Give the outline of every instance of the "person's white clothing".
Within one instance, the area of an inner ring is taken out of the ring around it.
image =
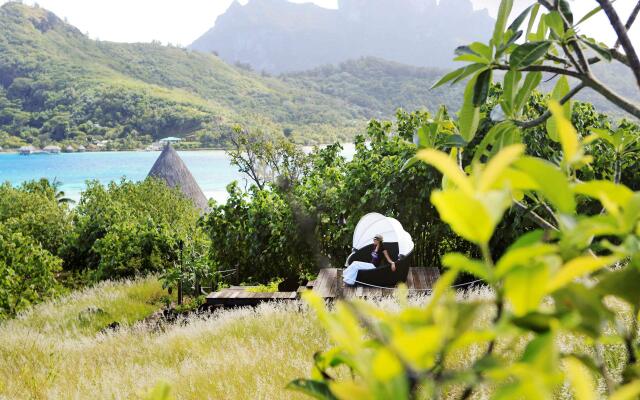
[[[355,261],[345,269],[343,273],[343,280],[346,284],[350,284],[350,285],[354,284],[359,270],[368,270],[376,268],[374,264],[366,262],[359,261]]]

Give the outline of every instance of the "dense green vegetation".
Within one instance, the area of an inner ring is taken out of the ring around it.
[[[236,124],[271,133],[283,132],[298,144],[324,143],[351,138],[372,118],[390,118],[397,108],[435,110],[440,103],[458,108],[462,92],[457,88],[428,90],[442,72],[436,69],[411,67],[374,58],[366,58],[295,74],[273,77],[224,63],[214,55],[158,44],[121,44],[92,40],[48,11],[10,2],[0,7],[0,146],[10,149],[29,144],[41,147],[48,144],[96,146],[99,142],[102,149],[139,148],[167,135],[187,138],[190,146],[219,147],[228,145],[227,139]],[[626,87],[621,82],[629,76],[627,71],[609,67],[599,69],[627,95]],[[597,104],[600,109],[614,111],[602,97],[585,92],[585,98]]]
[[[430,200],[444,223],[473,246],[476,254],[452,251],[441,257],[446,271],[433,288],[428,304],[413,306],[406,301],[406,289],[400,289],[401,310],[388,311],[361,301],[342,302],[331,312],[316,292],[305,293],[336,346],[313,357],[311,378],[293,380],[289,387],[317,399],[416,399],[429,398],[556,399],[634,399],[640,395],[639,351],[640,288],[635,284],[640,277],[640,192],[636,192],[640,137],[638,127],[623,121],[613,128],[588,106],[573,107],[572,98],[585,87],[606,95],[612,103],[639,117],[640,105],[628,102],[614,89],[600,83],[589,66],[619,57],[636,76],[635,90],[640,91],[640,62],[611,1],[597,0],[600,6],[585,16],[573,16],[569,1],[535,1],[509,24],[514,0],[501,0],[493,36],[487,43],[475,42],[458,49],[456,60],[467,64],[443,77],[439,84],[468,77],[457,122],[441,112],[418,130],[418,151],[400,172],[410,173],[414,166],[427,164],[443,175],[441,185],[431,191]],[[599,12],[607,15],[628,57],[580,33],[579,24]],[[451,286],[463,271],[483,280],[491,296],[467,300]],[[504,230],[505,214],[520,209],[536,223],[532,230],[518,224]],[[541,103],[534,92],[542,80],[542,72],[558,73],[553,90]],[[506,70],[500,90],[495,89],[493,70]],[[502,253],[496,253],[495,238],[506,238]],[[587,58],[586,51],[596,51],[597,58]],[[621,171],[632,165],[631,175]],[[348,368],[348,377],[338,373]]]
[[[226,135],[235,124],[240,123],[274,132],[288,128],[299,142],[345,139],[364,121],[364,113],[341,100],[287,84],[278,79],[253,73],[226,64],[213,55],[156,44],[121,44],[91,40],[46,10],[10,2],[0,7],[0,146],[12,148],[28,142],[40,146],[50,142],[88,144],[101,140],[112,140],[112,148],[135,147],[169,135],[192,138],[207,146],[224,145]]]
[[[149,179],[138,184],[125,181],[105,187],[95,182],[90,183],[77,206],[71,210],[48,181],[28,182],[16,188],[6,184],[0,186],[0,267],[2,274],[0,281],[0,319],[12,316],[33,304],[65,292],[70,287],[80,286],[102,280],[165,272],[174,266],[181,258],[181,248],[186,244],[207,239],[196,225],[199,215],[191,200],[185,199],[180,191],[170,189],[160,181]]]
[[[376,58],[362,58],[357,60],[348,61],[335,66],[329,65],[305,72],[283,75],[283,81],[294,83],[299,86],[340,98],[365,109],[375,118],[390,118],[399,107],[407,110],[435,110],[441,105],[445,105],[452,109],[457,109],[461,103],[462,90],[458,87],[429,89],[447,70],[435,68],[413,67]]]

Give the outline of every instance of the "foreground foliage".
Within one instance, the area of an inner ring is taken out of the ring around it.
[[[546,399],[570,396],[580,399],[596,399],[599,393],[614,399],[634,399],[640,395],[638,322],[640,302],[640,194],[621,183],[620,160],[638,153],[637,132],[628,132],[624,123],[615,132],[596,128],[591,135],[581,135],[572,123],[571,91],[565,77],[560,77],[545,106],[534,120],[526,120],[528,99],[541,80],[541,71],[548,70],[546,60],[558,61],[557,52],[546,53],[558,45],[568,57],[577,54],[580,86],[598,86],[582,53],[587,46],[604,59],[611,59],[613,51],[586,37],[578,36],[568,1],[538,2],[506,26],[513,1],[502,0],[494,34],[489,44],[475,43],[460,49],[458,60],[474,63],[446,76],[441,82],[471,75],[457,124],[440,115],[418,131],[420,149],[405,167],[424,162],[443,174],[441,189],[432,191],[430,199],[442,219],[461,237],[478,247],[479,257],[452,251],[441,259],[447,270],[436,284],[428,304],[422,307],[405,306],[399,313],[390,313],[362,302],[341,303],[332,314],[315,294],[306,295],[337,346],[314,357],[313,378],[294,380],[289,386],[320,399],[455,398]],[[505,214],[509,208],[525,209],[540,228],[517,236],[502,255],[492,253],[491,243]],[[450,287],[462,271],[482,279],[495,294],[494,298],[461,303]],[[507,61],[505,81],[498,102],[503,117],[490,118],[492,70],[500,68]],[[534,144],[529,147],[531,131],[522,129],[545,124],[547,136],[557,147],[547,152]],[[593,142],[614,153],[608,169],[592,168],[594,159],[603,161]],[[619,30],[609,1],[598,0],[624,43],[626,32]],[[472,145],[481,125],[492,126],[476,147]],[[635,52],[626,42],[624,48],[637,76]],[[518,27],[530,17],[524,44],[514,44],[524,32]],[[340,366],[349,368],[353,376],[345,378],[335,372]],[[460,143],[448,146],[442,142],[457,136]],[[533,29],[538,12],[542,12],[536,33]],[[617,105],[620,100],[615,93],[607,97]],[[488,323],[480,310],[490,308]],[[459,363],[456,359],[460,353],[471,355]],[[574,346],[577,339],[587,346]],[[539,4],[549,9],[544,14]],[[629,105],[630,113],[638,106]]]

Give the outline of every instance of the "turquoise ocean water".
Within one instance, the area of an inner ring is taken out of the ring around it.
[[[0,182],[9,182],[15,186],[23,182],[44,177],[52,181],[56,178],[61,184],[61,188],[68,197],[78,201],[87,180],[97,180],[104,184],[124,178],[135,181],[144,179],[161,152],[132,152],[104,152],[64,153],[55,155],[43,154],[24,156],[16,154],[0,153]],[[244,185],[244,179],[234,166],[230,165],[228,156],[221,150],[209,151],[178,151],[179,154],[208,198],[212,198],[219,202],[227,201],[226,186],[235,179]],[[349,158],[353,155],[354,149],[352,145],[345,145],[344,155]]]

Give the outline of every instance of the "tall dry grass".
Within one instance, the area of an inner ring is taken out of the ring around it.
[[[133,282],[107,283],[36,307],[26,314],[0,325],[0,398],[13,399],[127,399],[144,398],[151,389],[162,382],[168,383],[177,399],[299,399],[302,395],[283,389],[293,378],[309,376],[313,353],[331,346],[328,337],[317,321],[314,313],[300,302],[263,304],[259,307],[222,311],[206,316],[194,316],[174,324],[157,325],[143,322],[132,323],[151,313],[158,306],[154,301],[162,292],[157,280],[150,278]],[[513,337],[505,336],[497,345],[498,354],[507,359],[516,359],[529,340],[514,333]],[[483,352],[483,346],[472,346],[445,359],[450,368],[467,369]],[[562,350],[593,354],[597,349],[586,338],[568,334],[560,336],[558,343]],[[619,378],[625,349],[616,344],[599,348],[614,377]],[[486,289],[458,292],[459,301],[492,299],[492,293]],[[490,323],[495,310],[488,301],[478,315],[476,326],[485,326]],[[99,329],[110,318],[122,320],[122,329],[102,334]],[[618,311],[619,324],[630,323],[631,313],[621,304],[612,302],[612,307]],[[101,314],[91,318],[79,318],[80,313],[92,306],[102,308],[108,317]],[[397,310],[399,306],[395,299],[388,298],[375,302],[387,310]],[[558,398],[572,398],[566,385],[558,391]],[[409,302],[416,304],[427,302],[429,297],[413,296]],[[487,387],[476,398],[483,398],[489,395],[491,388]],[[453,388],[444,398],[456,398],[458,391]]]
[[[142,398],[159,382],[169,382],[174,396],[180,399],[275,399],[301,398],[298,394],[284,390],[284,386],[293,378],[309,375],[310,357],[315,351],[328,347],[327,337],[316,322],[314,315],[298,303],[262,305],[256,308],[217,312],[211,316],[195,316],[175,324],[165,325],[159,330],[157,324],[139,323],[126,326],[126,320],[142,316],[145,302],[135,303],[139,299],[156,297],[157,282],[149,279],[133,282],[104,284],[57,301],[43,304],[19,318],[0,325],[0,397],[10,399],[123,399]],[[98,315],[98,323],[78,316],[89,307],[100,307],[113,319],[118,311],[127,315],[120,330],[101,334],[96,328],[104,323],[103,314]]]

